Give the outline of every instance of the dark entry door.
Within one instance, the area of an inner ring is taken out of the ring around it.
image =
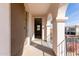
[[[35,38],[42,38],[42,18],[35,18]]]

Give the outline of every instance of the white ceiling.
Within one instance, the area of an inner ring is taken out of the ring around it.
[[[50,6],[50,4],[48,3],[28,3],[28,5],[30,12],[33,16],[41,16],[46,14]]]

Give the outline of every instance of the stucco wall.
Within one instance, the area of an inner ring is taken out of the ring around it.
[[[44,16],[42,19],[42,40],[45,40],[45,20],[46,20]]]
[[[31,40],[33,40],[34,33],[33,30],[33,25],[34,27],[33,23],[33,19],[31,14],[29,13],[28,12],[27,24],[27,37],[25,38],[27,43],[24,44],[26,45],[30,45]]]
[[[10,41],[10,4],[9,3],[5,3],[4,5],[4,3],[0,3],[0,56],[3,55],[7,56],[8,55],[9,57],[10,53],[10,44],[11,46]]]
[[[24,28],[25,24],[24,22],[26,18],[24,17],[26,17],[25,13],[24,4],[11,4],[11,55],[22,55],[23,49],[25,38],[25,32]]]

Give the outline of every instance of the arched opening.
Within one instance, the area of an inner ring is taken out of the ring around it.
[[[69,56],[79,56],[79,4],[76,4],[73,3],[69,4],[66,12],[66,16],[70,17],[68,19],[65,23],[66,23],[65,30],[65,35],[67,35],[66,38],[66,46],[67,50],[66,48],[66,54]]]

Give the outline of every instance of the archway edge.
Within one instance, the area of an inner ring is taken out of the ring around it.
[[[62,19],[66,20],[69,18],[66,16],[66,12],[68,7],[68,4],[66,3],[62,3],[64,4],[59,4],[57,15],[56,20],[64,20]]]

